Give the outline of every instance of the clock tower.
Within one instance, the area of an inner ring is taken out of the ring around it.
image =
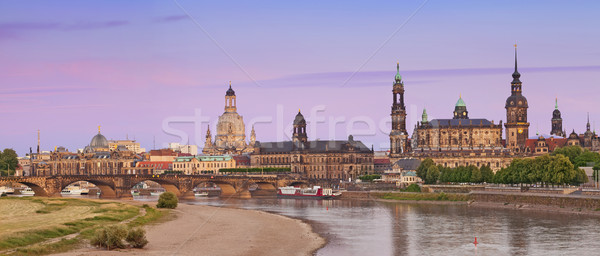
[[[410,151],[408,143],[408,134],[406,128],[406,109],[404,101],[404,84],[401,76],[399,72],[399,63],[397,63],[397,73],[394,80],[393,87],[393,102],[391,110],[392,128],[390,135],[390,157],[393,159],[397,159],[402,155]]]
[[[529,124],[527,120],[527,112],[528,106],[527,99],[522,94],[522,83],[520,80],[520,74],[517,68],[517,49],[515,44],[515,69],[512,75],[513,79],[511,83],[511,95],[507,98],[505,107],[507,115],[507,120],[505,124],[506,132],[506,147],[516,152],[524,152],[526,140],[528,139],[528,132]]]

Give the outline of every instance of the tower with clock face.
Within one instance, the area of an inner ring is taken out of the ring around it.
[[[527,120],[527,112],[528,106],[527,99],[522,94],[522,83],[520,80],[520,74],[517,69],[517,50],[515,44],[515,70],[512,75],[513,79],[511,83],[511,96],[507,97],[505,108],[507,112],[507,120],[505,124],[506,132],[506,147],[511,149],[516,152],[523,152],[525,148],[525,143],[528,138],[529,131],[528,129],[530,125]]]

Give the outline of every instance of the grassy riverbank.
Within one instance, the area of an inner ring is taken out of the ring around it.
[[[20,197],[7,197],[0,199],[0,253],[4,255],[42,255],[67,251],[87,242],[98,227],[118,223],[125,223],[130,226],[140,226],[156,220],[165,215],[165,211],[146,206],[136,206],[117,202],[82,199],[54,198]]]
[[[379,199],[394,200],[401,200],[424,201],[468,201],[469,198],[468,194],[459,194],[447,193],[449,194],[443,193],[429,193],[407,192],[396,192],[392,193],[385,193],[376,195]]]

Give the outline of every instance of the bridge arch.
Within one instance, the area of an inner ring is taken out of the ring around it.
[[[157,178],[148,178],[144,179],[137,179],[132,182],[131,187],[129,190],[133,189],[134,186],[142,182],[148,181],[152,181],[157,183],[162,186],[161,187],[165,189],[166,192],[173,192],[176,196],[181,197],[182,193],[176,182],[173,182],[168,180]]]
[[[24,182],[15,182],[29,187],[30,188],[34,191],[34,196],[51,196],[45,188],[37,184],[36,183],[23,181]]]
[[[209,179],[211,180],[200,180],[193,183],[193,188],[194,188],[201,184],[206,183],[212,183],[219,187],[221,190],[221,196],[229,196],[234,195],[238,192],[234,184],[225,181],[217,180]]]
[[[69,185],[76,182],[81,181],[85,181],[91,183],[97,187],[100,191],[100,198],[115,198],[117,197],[117,193],[115,189],[114,183],[101,180],[93,179],[89,179],[84,178],[80,179],[73,179],[66,181],[62,184],[61,185],[60,190],[57,192],[59,193]]]

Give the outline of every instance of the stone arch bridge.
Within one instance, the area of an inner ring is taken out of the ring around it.
[[[274,175],[256,176],[222,176],[200,175],[65,175],[61,176],[34,176],[12,177],[0,177],[0,183],[10,182],[23,184],[29,187],[34,191],[36,196],[60,197],[63,189],[70,184],[79,181],[87,181],[97,186],[101,191],[100,198],[131,198],[131,189],[137,184],[144,181],[153,181],[158,183],[167,191],[175,193],[179,198],[194,198],[194,194],[193,190],[197,185],[208,182],[214,183],[221,188],[221,196],[233,196],[243,198],[251,198],[249,190],[250,185],[255,184],[262,190],[272,191],[275,192],[277,187],[295,185],[308,185],[308,181],[304,179],[285,176]]]

